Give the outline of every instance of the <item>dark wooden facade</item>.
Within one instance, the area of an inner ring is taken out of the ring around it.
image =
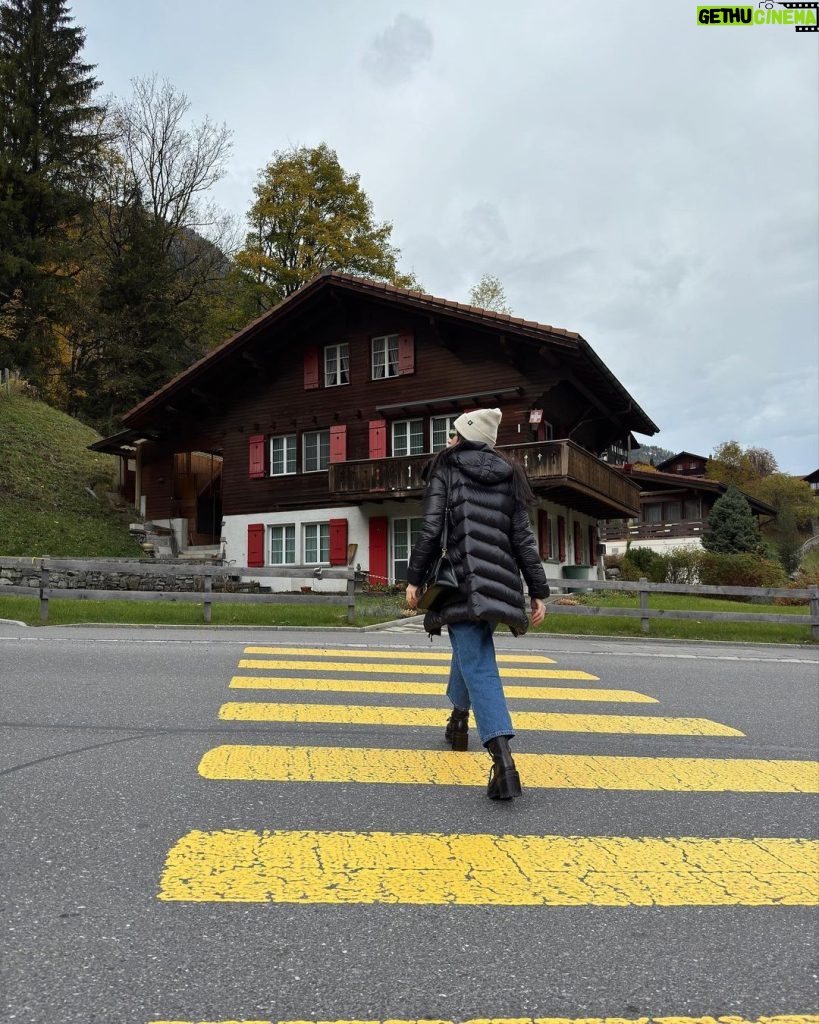
[[[524,464],[538,494],[599,519],[637,514],[639,488],[597,457],[613,444],[625,444],[631,431],[653,434],[657,428],[579,335],[341,274],[325,274],[242,331],[127,414],[123,421],[132,439],[139,434],[138,485],[148,518],[158,521],[191,514],[180,509],[178,474],[180,452],[213,453],[221,462],[221,512],[226,518],[343,506],[390,499],[418,501],[421,488],[420,469],[432,449],[430,426],[433,417],[453,416],[477,406],[497,406],[504,412],[497,443]],[[373,378],[372,339],[399,335],[399,368],[395,376]],[[328,469],[305,471],[304,435],[329,430],[335,449]],[[393,425],[408,420],[421,420],[422,453],[396,456],[391,443]],[[271,475],[270,438],[295,437],[296,473]],[[349,383],[327,383],[324,372],[324,351],[342,343],[349,349]],[[383,490],[392,473],[402,479],[409,469],[412,485]],[[373,450],[373,429],[384,429],[384,448]]]
[[[676,456],[662,465],[680,465],[682,469],[669,472],[630,466],[622,468],[623,473],[641,488],[639,516],[628,519],[610,520],[601,524],[601,539],[605,542],[632,540],[648,542],[698,540],[708,529],[707,521],[714,503],[727,491],[727,484],[689,473],[689,459]],[[760,522],[775,514],[774,508],[745,493],[752,510]]]

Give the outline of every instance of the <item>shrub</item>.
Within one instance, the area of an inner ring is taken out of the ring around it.
[[[780,563],[764,559],[750,553],[736,554],[720,554],[712,551],[703,553],[700,560],[700,582],[705,585],[751,587],[785,587],[788,582],[786,575]]]
[[[679,547],[670,550],[664,557],[666,570],[665,582],[684,584],[696,584],[700,582],[701,564],[703,553],[700,548],[684,547]]]
[[[819,589],[819,564],[813,568],[807,570],[801,569],[794,575],[787,585],[789,589],[798,590],[817,588]],[[809,604],[809,598],[798,598],[782,597],[774,599],[776,604],[786,605],[803,606]]]

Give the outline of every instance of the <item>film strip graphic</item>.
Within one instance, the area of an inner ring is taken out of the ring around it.
[[[804,24],[798,24],[794,26],[796,32],[811,32],[816,33],[819,29],[819,2],[795,2],[778,0],[778,6],[790,10],[813,10],[815,17],[815,23],[810,25]],[[759,7],[769,8],[768,3],[759,4]]]

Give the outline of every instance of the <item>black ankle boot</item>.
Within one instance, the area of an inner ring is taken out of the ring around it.
[[[519,775],[517,771],[509,749],[509,738],[505,736],[498,736],[488,741],[486,746],[493,760],[488,782],[487,795],[490,799],[505,800],[520,796],[522,792]]]
[[[468,725],[469,711],[456,708],[454,708],[447,723],[445,734],[445,739],[452,747],[453,751],[466,751],[468,748]]]
[[[468,727],[469,711],[456,708],[454,708],[447,723],[445,734],[445,739],[452,747],[453,751],[464,751],[468,749]]]

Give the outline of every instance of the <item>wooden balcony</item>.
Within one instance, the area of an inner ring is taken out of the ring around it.
[[[700,538],[704,532],[708,532],[709,527],[706,521],[698,519],[672,522],[608,522],[601,527],[600,536],[601,541],[646,540]]]
[[[500,447],[501,452],[523,466],[536,494],[565,507],[602,519],[634,517],[639,513],[640,487],[620,472],[570,441],[561,440]],[[332,464],[329,468],[329,488],[331,495],[349,500],[365,501],[419,498],[424,488],[423,470],[432,457],[428,454]]]

